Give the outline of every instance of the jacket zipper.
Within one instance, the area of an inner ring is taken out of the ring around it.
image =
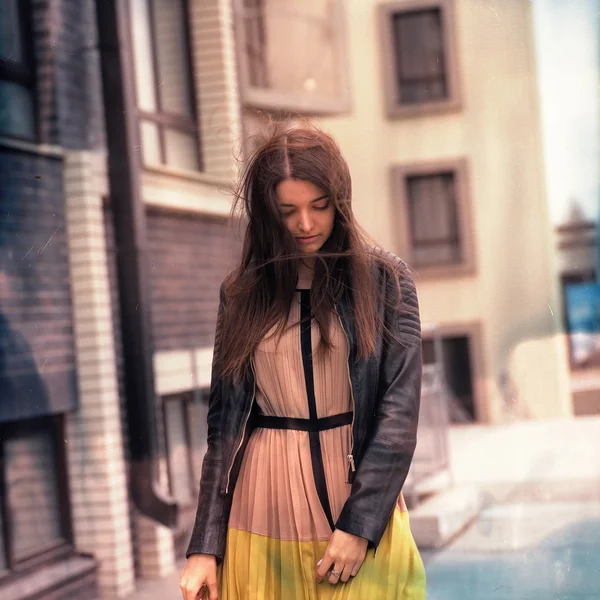
[[[354,425],[356,408],[352,385],[349,362],[350,358],[350,341],[345,329],[336,305],[335,309],[343,332],[346,338],[348,349],[347,362],[346,360],[347,371],[350,388],[352,404],[352,413],[351,436],[350,452],[347,457],[349,467],[348,472],[348,476],[345,483],[350,483],[350,473],[356,472],[356,468],[353,454],[354,450]]]
[[[355,406],[355,402],[352,385],[349,362],[350,354],[350,344],[348,336],[344,327],[343,322],[336,306],[336,312],[342,329],[346,338],[348,347],[348,351],[347,370],[350,387],[353,410],[352,428],[351,437],[351,447],[350,452],[347,456],[349,467],[348,477],[346,483],[350,483],[350,472],[355,472],[356,470],[354,458],[353,454],[354,450],[354,434]],[[379,544],[374,546],[374,551],[373,556],[376,556]]]
[[[256,379],[253,362],[253,357],[250,361],[253,377],[254,382],[253,393],[249,408],[245,417],[239,444],[238,445],[230,462],[230,465],[228,470],[226,486],[225,490],[225,494],[227,494],[229,490],[231,472],[236,459],[244,440],[247,426],[248,422],[252,409],[256,393]]]

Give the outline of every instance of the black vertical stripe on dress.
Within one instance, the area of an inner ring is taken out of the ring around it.
[[[314,386],[311,329],[312,319],[310,301],[310,290],[301,290],[301,319],[300,323],[301,329],[301,350],[309,410],[309,418],[316,421],[318,419]],[[327,487],[319,431],[310,431],[309,436],[312,468],[317,492],[320,501],[329,524],[333,532],[335,527],[332,516]]]

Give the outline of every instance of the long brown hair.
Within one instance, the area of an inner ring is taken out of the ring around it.
[[[316,127],[274,126],[245,164],[235,196],[233,215],[239,216],[246,225],[240,265],[225,280],[223,290],[226,301],[221,323],[217,369],[222,376],[242,376],[248,367],[248,360],[259,343],[274,326],[279,334],[284,330],[297,284],[298,260],[308,255],[299,253],[295,241],[282,220],[276,194],[278,184],[289,178],[307,181],[324,191],[335,208],[333,232],[317,254],[311,296],[312,317],[317,321],[321,335],[320,351],[332,348],[329,325],[335,313],[335,303],[346,292],[350,298],[356,330],[359,357],[366,357],[375,350],[377,329],[381,324],[377,308],[377,290],[372,268],[374,257],[367,237],[355,220],[351,207],[351,179],[348,166],[333,138]]]

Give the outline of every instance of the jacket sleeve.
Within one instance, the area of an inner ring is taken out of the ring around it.
[[[227,497],[221,493],[222,469],[222,438],[221,434],[222,412],[222,380],[216,373],[216,366],[219,355],[224,304],[223,286],[221,286],[213,356],[210,393],[209,397],[207,450],[203,462],[198,503],[196,517],[189,544],[186,553],[186,558],[193,554],[207,554],[214,555],[220,563],[224,558],[227,526]]]
[[[372,547],[377,547],[383,534],[408,474],[415,449],[420,402],[422,365],[421,330],[417,296],[414,282],[406,265],[397,258],[401,292],[405,309],[401,310],[386,309],[386,321],[394,336],[389,336],[382,350],[374,427],[365,451],[357,467],[350,495],[335,526],[342,530],[367,539]]]

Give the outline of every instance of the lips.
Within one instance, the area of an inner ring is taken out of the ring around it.
[[[314,241],[318,238],[318,234],[313,236],[307,237],[297,237],[296,240],[300,243],[305,244],[310,243]]]

